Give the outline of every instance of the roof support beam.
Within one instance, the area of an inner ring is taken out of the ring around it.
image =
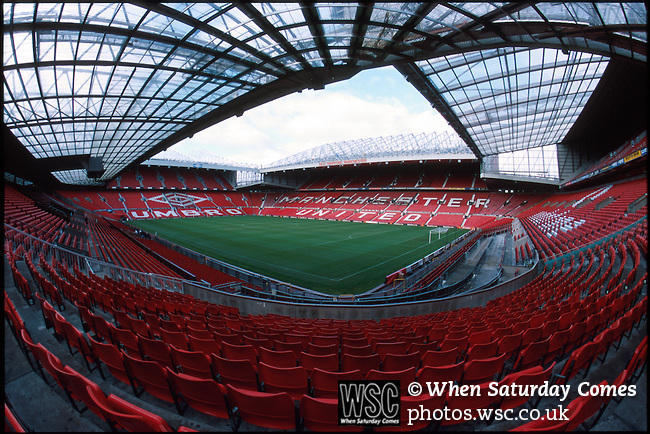
[[[440,94],[416,65],[412,63],[400,64],[395,66],[398,71],[404,75],[407,79],[431,104],[447,121],[474,153],[480,159],[483,155],[474,141],[453,111],[453,110],[441,96]]]

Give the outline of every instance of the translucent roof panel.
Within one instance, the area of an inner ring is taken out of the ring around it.
[[[560,50],[517,48],[511,47],[458,54],[416,63],[452,109],[483,155],[495,154],[559,143],[579,116],[607,66],[608,59],[598,55],[578,52],[564,53]]]
[[[108,181],[130,164],[161,151],[207,127],[270,100],[308,88],[320,88],[329,83],[349,77],[362,69],[393,65],[421,72],[463,123],[454,126],[476,154],[483,155],[550,144],[559,141],[581,111],[611,57],[646,63],[647,19],[645,3],[527,2],[405,2],[347,3],[343,2],[123,3],[18,3],[3,3],[3,122],[33,156],[40,159],[76,155],[102,157],[105,171],[100,180]],[[405,73],[412,83],[420,77]]]
[[[270,171],[289,168],[322,166],[328,163],[335,164],[350,164],[354,162],[364,163],[378,159],[389,160],[416,160],[420,158],[429,158],[433,156],[472,155],[472,151],[467,146],[456,134],[444,133],[429,133],[398,135],[359,139],[324,144],[290,156],[272,163],[262,169],[264,171]]]

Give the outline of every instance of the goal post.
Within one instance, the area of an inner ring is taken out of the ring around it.
[[[436,227],[435,229],[430,229],[429,233],[429,237],[428,242],[430,244],[434,238],[436,233],[437,233],[438,237],[437,238],[439,241],[441,237],[441,232],[440,227]]]

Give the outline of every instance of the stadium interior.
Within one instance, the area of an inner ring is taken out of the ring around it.
[[[364,430],[432,431],[580,430],[647,431],[647,16],[645,3],[556,3],[525,1],[498,3],[170,3],[4,3],[3,107],[5,347],[5,431],[362,431],[364,427],[339,425],[339,380],[400,380],[400,427],[377,427]],[[440,248],[381,277],[383,283],[360,293],[333,295],[233,265],[138,228],[141,221],[219,219],[228,216],[361,222],[388,229],[401,225],[430,228],[429,242],[453,227],[464,230]],[[265,103],[305,89],[318,89],[377,67],[395,67],[432,105],[456,131],[359,138],[317,146],[262,167],[213,156],[191,156],[167,149],[199,131]],[[407,386],[415,382],[479,387],[481,396],[411,395]],[[515,385],[567,387],[568,396],[486,394],[491,382],[505,388]],[[551,413],[561,407],[566,420],[481,418],[482,410]],[[425,418],[408,424],[412,411],[469,412],[472,418]],[[597,391],[582,394],[584,383]]]

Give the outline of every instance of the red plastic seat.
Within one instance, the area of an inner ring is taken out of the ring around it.
[[[145,391],[154,396],[167,402],[175,403],[174,397],[169,387],[167,376],[167,371],[156,362],[136,359],[127,354],[124,354],[125,365],[132,380],[134,395],[139,396]],[[179,414],[181,413],[181,409],[177,407]]]
[[[345,372],[346,371],[350,371],[359,370],[364,376],[371,370],[380,370],[380,357],[377,353],[365,356],[359,356],[351,354],[346,354],[342,356],[341,365],[341,370]]]
[[[551,338],[550,336],[542,341],[534,342],[523,348],[520,353],[518,358],[513,366],[513,370],[516,371],[524,370],[536,365],[543,363],[548,352],[549,344]]]
[[[526,370],[512,373],[506,376],[500,381],[499,386],[508,386],[515,384],[523,386],[530,385],[541,385],[550,380],[551,375],[556,363],[554,361],[545,371],[541,365],[532,367]],[[513,396],[503,395],[499,404],[499,408],[504,409],[512,409],[529,401],[531,397],[527,395],[518,396],[516,395]],[[536,400],[539,401],[540,397]]]
[[[107,397],[103,396],[103,392],[100,396],[97,391],[90,388],[88,390],[89,394],[93,399],[96,406],[101,409],[105,419],[113,431],[123,429],[132,432],[171,432],[173,431],[166,421],[159,416],[147,411],[124,400],[112,394]]]
[[[130,355],[140,357],[141,355],[139,347],[139,341],[138,336],[134,334],[131,330],[118,328],[109,323],[110,331],[113,342],[120,348]]]
[[[328,336],[314,335],[311,339],[311,343],[317,345],[325,346],[330,345],[335,345],[338,349],[338,347],[340,343],[340,339],[337,334],[337,336]]]
[[[368,372],[365,378],[367,380],[396,380],[400,381],[400,387],[402,396],[408,395],[408,386],[416,380],[416,370],[414,366],[407,369],[399,371],[382,371],[372,370]]]
[[[188,335],[188,344],[191,351],[199,351],[203,352],[206,356],[211,357],[209,356],[213,353],[221,356],[221,347],[219,343],[212,338],[208,339],[203,339]]]
[[[252,390],[258,390],[257,368],[248,360],[233,360],[222,358],[212,353],[211,361],[214,376],[219,379],[220,383],[226,385],[230,384],[238,388],[242,388]]]
[[[286,392],[295,400],[299,400],[301,396],[308,393],[308,378],[307,373],[304,368],[300,366],[285,368],[274,367],[261,362],[258,365],[258,370],[260,385],[263,390],[268,393],[275,393]]]
[[[181,400],[194,409],[202,413],[227,420],[230,417],[228,404],[226,398],[226,390],[224,386],[211,379],[198,378],[181,373],[176,373],[166,367],[169,381],[178,407],[181,407],[179,400]]]
[[[459,382],[463,375],[464,361],[459,362],[461,363],[451,365],[431,367],[433,366],[423,366],[417,373],[417,378],[419,383],[424,384],[427,382],[440,382],[455,381]]]
[[[301,352],[298,364],[303,367],[310,377],[314,368],[318,368],[325,371],[338,371],[339,363],[338,355],[334,354],[322,355],[317,355]]]
[[[318,368],[314,368],[311,374],[311,383],[313,396],[317,398],[327,398],[338,399],[338,380],[361,380],[365,377],[359,370],[344,372],[339,372],[325,371]]]
[[[161,339],[168,344],[176,347],[182,349],[189,349],[188,341],[187,336],[184,332],[181,331],[173,332],[162,329],[161,332]]]
[[[174,368],[177,372],[181,372],[187,375],[199,378],[213,379],[210,357],[199,351],[192,351],[175,348],[172,344],[170,351]]]
[[[116,378],[126,384],[132,386],[132,384],[124,362],[123,353],[115,346],[109,343],[99,342],[92,338],[90,340],[90,344],[97,361],[101,361],[108,369],[111,374]],[[98,364],[102,378],[107,379],[101,369],[101,365],[98,362]]]
[[[454,338],[446,338],[440,343],[439,348],[443,351],[453,349],[458,349],[459,353],[463,353],[467,351],[469,343],[469,340],[467,336],[462,337]]]
[[[523,331],[515,333],[501,337],[499,340],[498,351],[497,349],[498,354],[508,354],[509,358],[518,353],[523,341],[523,336],[524,332]]]
[[[498,348],[498,341],[496,339],[490,342],[472,344],[467,351],[466,357],[466,361],[470,361],[476,359],[482,359],[496,356]]]
[[[414,353],[400,354],[386,354],[382,361],[382,370],[387,371],[398,371],[406,369],[412,367],[416,368],[416,370],[420,368],[421,358],[419,352],[412,352]]]
[[[557,376],[556,383],[559,384],[565,384],[582,370],[585,369],[585,372],[583,378],[587,375],[590,366],[596,355],[596,350],[599,344],[595,342],[589,342],[574,350],[566,361],[561,371]]]
[[[262,347],[261,347],[258,352],[259,363],[264,363],[271,366],[278,367],[288,368],[297,366],[297,360],[293,351],[275,351]]]
[[[543,361],[543,364],[547,364],[555,359],[561,359],[564,354],[569,341],[570,335],[570,329],[566,329],[564,330],[556,331],[550,338],[546,355]]]
[[[462,379],[462,384],[480,384],[486,382],[492,381],[496,374],[498,380],[502,373],[505,362],[508,358],[507,354],[502,354],[501,356],[491,357],[483,359],[477,359],[466,362],[464,366],[464,373]]]
[[[380,342],[375,345],[374,349],[379,355],[381,360],[388,354],[406,354],[407,350],[410,345],[408,342],[402,341],[398,341],[396,342]]]
[[[151,339],[144,337],[139,337],[140,353],[143,359],[157,362],[163,367],[169,367],[173,368],[173,362],[171,358],[170,348],[168,344],[161,340]]]
[[[299,342],[291,342],[275,341],[275,350],[280,351],[291,351],[295,354],[296,359],[300,357],[300,353],[303,352],[303,344]]]
[[[104,417],[100,407],[97,405],[88,392],[88,388],[91,388],[98,395],[103,393],[99,386],[82,375],[69,366],[65,366],[63,370],[59,371],[59,377],[75,409],[81,413],[86,409],[89,409],[98,416],[103,419]],[[76,402],[77,401],[83,402],[87,408],[80,408]]]
[[[188,341],[190,337],[192,337],[201,339],[205,339],[212,340],[214,339],[213,333],[204,328],[202,329],[196,329],[192,327],[188,326],[187,329]]]
[[[310,354],[317,355],[326,355],[335,354],[338,356],[339,352],[339,348],[338,344],[333,343],[327,344],[321,344],[309,343],[307,346],[306,352]]]
[[[430,366],[434,367],[439,366],[445,366],[449,365],[456,364],[460,355],[460,351],[456,347],[448,350],[442,351],[434,351],[430,350],[425,353],[422,357],[422,366]]]
[[[223,357],[232,360],[246,360],[250,361],[253,365],[257,365],[258,359],[257,350],[251,345],[233,345],[224,341],[221,345],[221,352]]]
[[[232,385],[226,385],[228,399],[233,410],[234,424],[235,431],[237,430],[242,420],[254,425],[272,429],[285,430],[296,430],[297,426],[297,417],[294,403],[288,393],[268,393],[234,388]]]
[[[359,426],[339,426],[338,421],[338,399],[326,398],[315,398],[305,395],[300,402],[299,411],[303,426],[310,431],[319,432],[354,431],[363,431],[365,427]]]
[[[600,394],[592,395],[591,394],[584,396],[579,396],[567,405],[567,414],[569,422],[566,428],[567,431],[575,431],[579,426],[583,425],[586,430],[590,430],[597,423],[605,409],[610,398],[604,394]],[[607,386],[608,382],[604,380],[597,386]],[[591,424],[586,422],[593,417]]]

